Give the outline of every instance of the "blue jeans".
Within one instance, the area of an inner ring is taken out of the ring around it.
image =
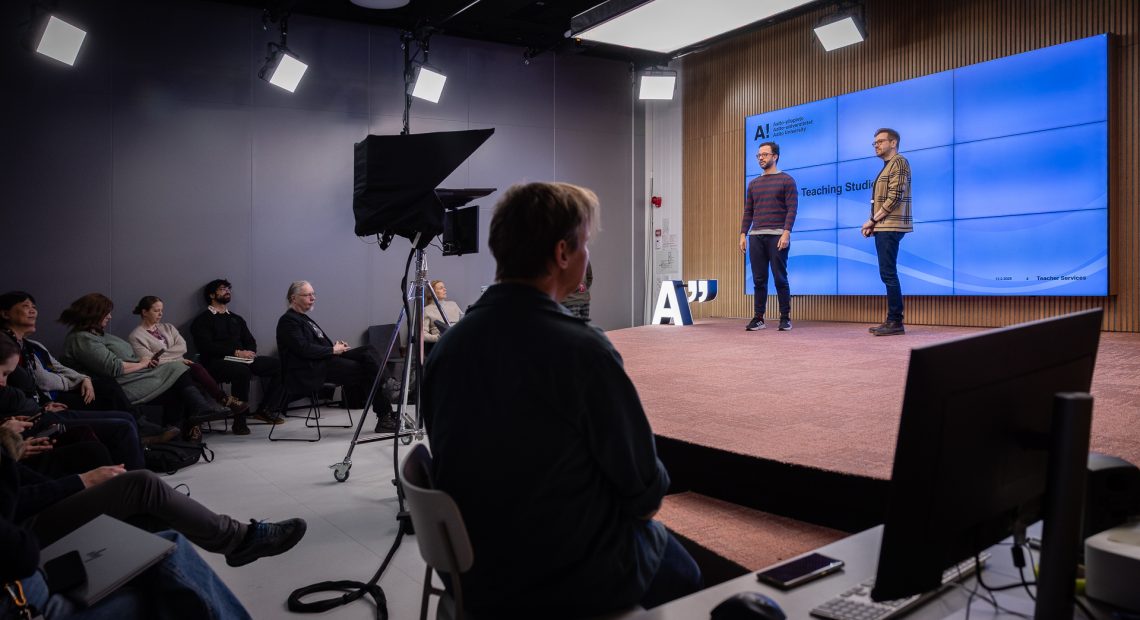
[[[166,620],[219,619],[250,619],[249,614],[231,591],[198,555],[188,541],[177,533],[168,531],[157,534],[176,543],[174,551],[161,561],[90,608],[80,607],[62,595],[49,593],[41,572],[21,581],[28,601],[43,613],[47,620],[66,618],[77,620],[118,620],[128,618],[158,618]]]
[[[768,272],[770,267],[778,298],[780,318],[790,317],[791,301],[790,288],[787,270],[787,265],[790,246],[782,250],[777,249],[780,235],[749,235],[749,255],[754,285],[754,316],[762,318],[765,314],[768,297]]]
[[[874,232],[875,243],[881,280],[885,284],[888,306],[887,321],[902,322],[904,307],[900,283],[897,272],[897,260],[900,243],[905,233],[894,231]]]
[[[693,559],[671,533],[666,533],[667,542],[658,570],[639,603],[648,610],[695,592],[703,588],[703,579],[699,568]]]
[[[107,449],[116,464],[123,464],[127,470],[144,469],[145,463],[142,448],[139,438],[137,424],[133,416],[129,413],[117,411],[88,411],[67,409],[59,412],[46,412],[43,417],[45,422],[53,424],[61,423],[67,426],[87,426]]]

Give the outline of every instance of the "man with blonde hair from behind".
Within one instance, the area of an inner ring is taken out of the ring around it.
[[[432,449],[434,483],[456,500],[468,528],[476,560],[470,571],[460,576],[468,611],[482,618],[590,617],[639,605],[652,607],[700,589],[701,577],[695,562],[654,517],[669,486],[669,476],[656,454],[653,433],[620,356],[602,332],[570,314],[559,302],[581,283],[589,258],[588,241],[600,222],[598,199],[591,190],[564,183],[532,183],[508,188],[492,215],[488,243],[496,261],[496,281],[470,309],[463,319],[442,336],[427,363],[423,391],[424,414]]]

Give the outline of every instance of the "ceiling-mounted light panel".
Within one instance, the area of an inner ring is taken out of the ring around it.
[[[664,0],[651,0],[639,3],[635,0],[621,0],[634,7],[612,17],[608,16],[614,11],[601,5],[572,19],[572,36],[590,41],[667,54],[810,3],[816,0]]]

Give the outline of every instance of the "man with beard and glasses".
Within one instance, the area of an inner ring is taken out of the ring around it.
[[[749,181],[746,195],[738,249],[743,253],[748,251],[754,286],[754,316],[745,329],[749,331],[765,329],[764,316],[768,299],[768,272],[770,267],[779,301],[779,332],[793,329],[790,321],[791,299],[787,268],[791,231],[797,214],[798,198],[796,183],[792,177],[778,168],[780,149],[776,142],[764,142],[758,148],[757,159],[763,174]]]
[[[253,417],[266,423],[277,424],[283,421],[272,415],[271,411],[279,399],[279,386],[280,364],[277,358],[257,355],[257,343],[243,318],[227,308],[232,300],[232,284],[224,279],[214,279],[203,288],[203,295],[208,307],[195,318],[191,326],[191,334],[198,352],[200,362],[219,383],[231,383],[232,396],[249,403],[250,383],[253,376],[261,378],[263,390],[261,402]],[[239,428],[235,421],[234,434],[248,434],[248,428]],[[227,360],[226,357],[237,358],[244,361]]]

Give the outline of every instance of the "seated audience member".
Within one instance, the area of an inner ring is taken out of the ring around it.
[[[496,282],[436,346],[426,365],[422,405],[432,450],[434,483],[454,498],[464,518],[476,558],[471,570],[460,577],[469,611],[477,617],[585,617],[613,612],[639,604],[650,608],[701,588],[698,566],[661,523],[652,520],[669,486],[669,476],[656,454],[653,433],[619,354],[602,332],[567,314],[559,302],[581,283],[589,256],[587,243],[600,218],[597,198],[592,191],[564,183],[535,183],[510,187],[494,210],[488,244],[496,261]],[[507,449],[488,449],[500,442],[503,428],[525,429],[526,438]],[[503,337],[523,330],[525,337]]]
[[[137,577],[116,589],[93,606],[83,608],[64,595],[50,591],[40,565],[40,544],[34,533],[14,520],[14,512],[18,505],[10,476],[12,462],[7,449],[0,449],[0,470],[4,475],[0,484],[0,545],[5,551],[5,559],[0,564],[0,583],[5,586],[0,592],[0,618],[43,618],[47,620],[104,620],[110,618],[219,618],[246,620],[251,617],[236,597],[196,552],[188,540],[175,532],[159,532],[159,536],[176,543],[174,551]]]
[[[277,341],[290,385],[283,386],[290,396],[306,395],[322,386],[325,381],[342,385],[346,403],[364,403],[379,368],[371,346],[352,348],[344,341],[333,342],[308,314],[316,302],[314,288],[306,281],[292,282],[287,292],[288,309],[279,319],[276,332]],[[397,423],[390,404],[378,390],[372,407],[379,419],[377,429],[396,430]]]
[[[124,472],[120,466],[110,466],[53,481],[44,479],[17,463],[24,446],[19,436],[0,427],[0,536],[5,554],[0,581],[28,580],[24,585],[28,599],[50,618],[249,617],[238,601],[180,537],[165,536],[179,543],[176,552],[138,581],[131,583],[94,608],[77,611],[47,592],[37,568],[39,547],[57,540],[102,513],[121,520],[142,516],[158,520],[207,551],[225,554],[227,565],[240,566],[288,551],[305,535],[306,525],[302,518],[273,523],[252,521],[247,525],[225,515],[218,515],[186,496],[176,492],[150,471]],[[1,609],[10,609],[15,602],[6,598]],[[173,615],[171,605],[183,606]],[[165,615],[154,607],[167,610]]]
[[[230,310],[228,306],[232,300],[232,284],[225,279],[215,279],[206,285],[203,290],[207,308],[195,318],[191,326],[191,333],[202,364],[218,381],[230,383],[233,396],[249,403],[251,378],[255,376],[260,379],[262,387],[262,399],[254,417],[266,423],[281,423],[281,419],[270,414],[280,399],[279,387],[280,365],[276,358],[257,354],[257,343],[243,318]],[[251,361],[247,363],[227,360],[227,356]]]
[[[111,465],[116,462],[103,444],[96,439],[87,439],[61,444],[53,437],[31,437],[24,440],[24,452],[21,458],[21,463],[48,478],[59,478],[67,475],[78,474],[103,466]],[[7,428],[14,433],[24,435],[36,425],[21,416],[11,416],[0,422],[0,427]]]
[[[187,366],[192,379],[203,391],[220,404],[230,409],[235,416],[232,429],[235,435],[248,435],[250,431],[246,423],[245,416],[249,408],[245,402],[238,398],[226,394],[203,366],[183,357],[187,351],[187,345],[180,333],[174,325],[162,322],[164,307],[163,301],[155,296],[143,296],[132,312],[141,318],[140,325],[129,334],[128,339],[136,356],[140,359],[154,358],[160,364],[173,363]]]
[[[27,421],[29,417],[39,414],[38,422],[44,427],[55,424],[87,427],[107,449],[115,460],[132,470],[143,468],[145,464],[136,422],[129,413],[112,411],[69,411],[66,405],[56,402],[47,402],[42,405],[29,398],[20,390],[8,385],[8,377],[18,368],[20,361],[20,350],[17,344],[8,338],[0,338],[0,419],[14,418],[18,421]],[[35,442],[32,450],[36,452],[48,442]]]
[[[587,261],[585,276],[576,289],[564,298],[561,303],[565,307],[570,311],[572,315],[584,320],[589,321],[590,317],[590,288],[592,285],[592,265]]]
[[[65,404],[71,409],[111,410],[122,411],[130,410],[131,405],[116,382],[109,378],[84,375],[60,363],[44,345],[30,338],[37,328],[38,309],[34,298],[31,294],[21,291],[11,291],[0,295],[0,328],[21,347],[21,363],[9,379],[9,384],[25,392],[28,397],[42,403],[56,401]]]
[[[110,299],[98,293],[91,293],[76,300],[62,312],[59,321],[71,327],[64,343],[64,361],[73,367],[94,375],[112,377],[117,381],[132,404],[153,403],[163,405],[167,412],[165,421],[179,421],[187,438],[200,438],[200,432],[196,424],[204,421],[224,418],[230,413],[229,409],[211,401],[200,392],[187,373],[188,367],[183,364],[160,364],[153,358],[139,359],[129,343],[105,331],[110,321],[113,304]]]
[[[442,280],[433,280],[431,284],[431,291],[426,298],[424,313],[424,327],[423,338],[425,343],[437,343],[442,333],[436,322],[453,325],[462,318],[463,312],[457,303],[447,298],[447,290],[445,284]],[[443,310],[442,316],[434,301],[438,301]],[[448,322],[442,321],[445,316]]]

